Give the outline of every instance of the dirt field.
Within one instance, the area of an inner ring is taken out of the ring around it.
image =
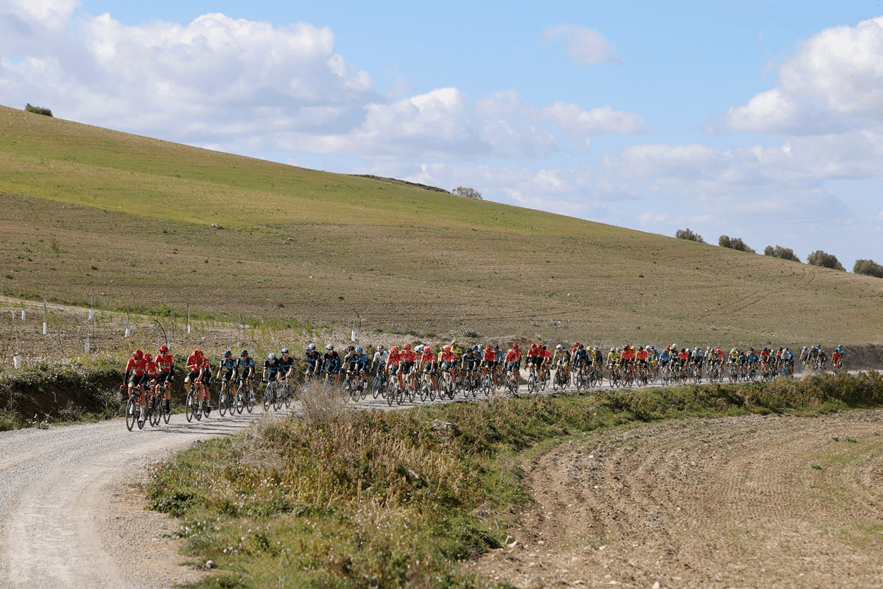
[[[523,457],[526,480],[537,503],[518,517],[520,525],[511,529],[508,544],[465,568],[519,587],[689,587],[714,588],[737,587],[883,587],[883,487],[883,411],[854,411],[819,417],[762,416],[721,419],[694,419],[633,427],[580,437],[536,458]]]

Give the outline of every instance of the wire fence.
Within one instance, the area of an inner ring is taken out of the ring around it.
[[[164,344],[169,345],[173,352],[182,354],[196,348],[212,350],[261,346],[270,350],[304,340],[303,330],[255,326],[217,321],[192,320],[188,317],[167,316],[163,317],[59,305],[39,301],[4,298],[0,300],[0,368],[7,370],[40,363],[58,362],[67,358],[127,353],[136,348],[152,351]]]

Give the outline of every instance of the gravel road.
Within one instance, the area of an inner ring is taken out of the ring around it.
[[[263,414],[259,407],[254,414],[221,418],[215,413],[199,422],[187,423],[183,415],[174,415],[170,423],[129,433],[121,419],[94,424],[0,432],[0,588],[114,587],[166,587],[197,578],[201,573],[193,567],[179,567],[178,542],[164,537],[178,526],[171,518],[143,510],[143,493],[132,487],[142,481],[149,464],[198,440],[232,434]]]

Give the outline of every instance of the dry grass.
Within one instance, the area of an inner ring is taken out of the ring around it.
[[[300,395],[301,415],[306,423],[312,425],[328,422],[334,420],[341,420],[345,422],[345,418],[352,410],[351,406],[347,403],[343,391],[338,387],[329,388],[317,383],[310,383],[303,387]]]
[[[322,173],[166,143],[0,108],[0,260],[0,291],[86,305],[94,294],[97,307],[117,309],[167,306],[181,313],[186,307],[235,320],[239,314],[271,320],[291,319],[347,335],[354,319],[363,331],[382,331],[390,344],[409,338],[579,341],[601,345],[676,342],[682,345],[801,345],[807,342],[883,344],[877,324],[867,319],[883,313],[883,284],[881,280],[518,208],[359,178]]]

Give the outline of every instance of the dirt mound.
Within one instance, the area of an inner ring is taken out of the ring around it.
[[[883,587],[883,571],[879,564],[883,527],[880,486],[883,481],[883,411],[856,411],[821,417],[758,416],[720,419],[691,419],[590,434],[563,445],[526,465],[526,479],[536,503],[522,515],[505,548],[493,552],[466,568],[520,587],[763,587]]]

